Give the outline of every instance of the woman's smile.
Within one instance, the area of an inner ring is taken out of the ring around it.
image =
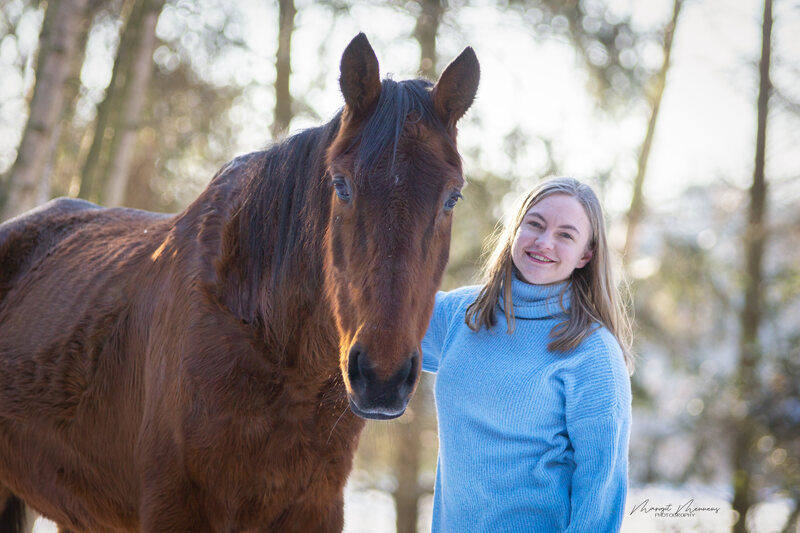
[[[527,251],[526,253],[531,260],[535,263],[540,264],[545,264],[554,263],[555,261],[539,253]]]
[[[562,194],[553,194],[543,198],[533,205],[524,216],[516,234],[511,253],[514,265],[523,279],[530,284],[548,284],[560,282],[568,279],[576,268],[582,268],[590,259],[592,254],[588,247],[591,231],[591,226],[584,208],[575,197]]]

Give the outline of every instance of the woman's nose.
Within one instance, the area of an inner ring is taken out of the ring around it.
[[[537,236],[535,241],[538,246],[543,249],[547,249],[552,248],[552,240],[551,235],[547,232],[543,232]]]

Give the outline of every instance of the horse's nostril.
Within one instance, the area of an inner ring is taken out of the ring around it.
[[[400,396],[404,398],[410,395],[413,390],[416,383],[418,373],[419,361],[419,355],[417,351],[415,351],[398,372],[397,377],[401,378],[398,392]]]
[[[366,373],[370,371],[370,368],[367,356],[360,346],[356,344],[350,350],[348,361],[348,376],[350,383],[352,389],[361,392],[365,391],[367,384]]]
[[[417,368],[419,364],[419,355],[417,351],[415,351],[404,366],[408,368],[408,374],[406,377],[405,382],[412,385],[416,382]]]

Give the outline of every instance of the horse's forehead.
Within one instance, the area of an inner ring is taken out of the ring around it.
[[[356,186],[363,189],[362,192],[377,198],[385,197],[388,201],[395,196],[409,195],[419,197],[422,204],[432,196],[437,199],[440,191],[449,185],[458,188],[463,182],[459,161],[453,162],[429,146],[424,146],[417,143],[399,143],[397,151],[386,155],[375,168],[359,172]]]
[[[396,185],[404,178],[414,179],[416,176],[427,181],[432,179],[445,182],[451,179],[459,179],[461,174],[461,160],[452,140],[444,131],[425,124],[420,121],[407,121],[404,125],[402,134],[398,137],[396,146],[384,146],[384,157],[390,160],[393,168],[392,179]]]
[[[402,139],[407,139],[408,142],[418,144],[424,147],[431,152],[437,158],[456,167],[460,167],[460,157],[458,153],[453,139],[443,126],[436,127],[420,120],[418,121],[407,121],[404,125]]]

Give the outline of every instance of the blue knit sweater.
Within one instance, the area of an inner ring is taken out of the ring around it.
[[[566,317],[559,301],[564,284],[538,286],[514,278],[512,292],[516,329],[509,336],[501,299],[497,312],[497,324],[490,330],[471,331],[465,323],[465,310],[476,298],[480,287],[467,287],[437,294],[433,316],[422,344],[424,371],[436,372],[435,395],[439,427],[439,454],[435,486],[432,531],[452,533],[477,532],[614,532],[620,530],[627,489],[627,461],[631,414],[630,380],[618,342],[607,329],[599,327],[575,349],[565,353],[548,351],[551,329]],[[569,308],[569,288],[561,304]]]

